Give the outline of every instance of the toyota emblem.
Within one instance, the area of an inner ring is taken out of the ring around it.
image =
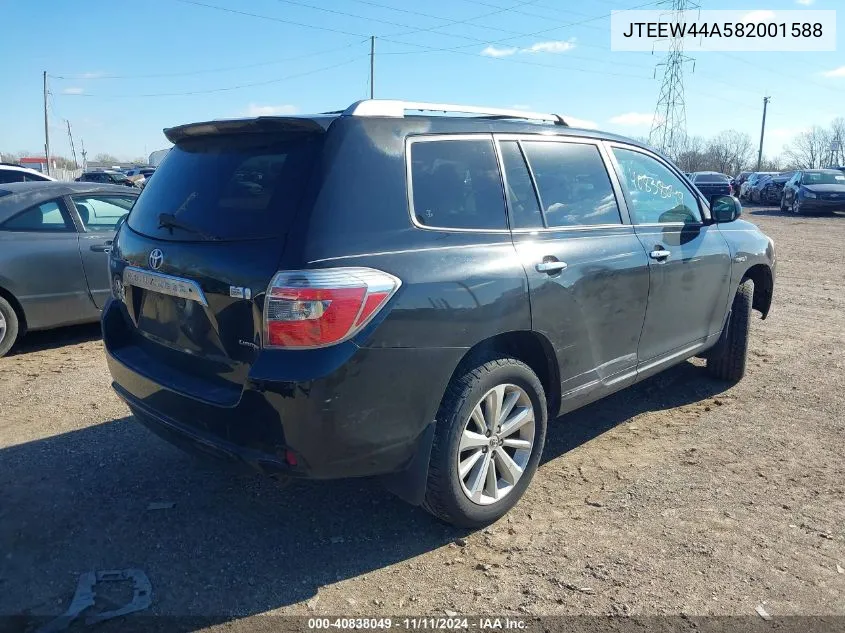
[[[163,254],[160,249],[156,248],[151,251],[149,255],[149,265],[152,270],[158,270],[161,266],[163,262]]]

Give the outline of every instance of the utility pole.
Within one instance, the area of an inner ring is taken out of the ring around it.
[[[66,120],[67,126],[68,135],[74,161],[75,166],[77,169],[79,168],[72,136],[70,123],[69,120]]]
[[[50,176],[50,154],[49,137],[48,122],[47,99],[47,72],[43,70],[43,93],[44,115],[45,148],[46,173]]]
[[[370,47],[370,99],[374,99],[374,54],[375,36],[371,36],[370,41],[371,46]]]
[[[768,103],[772,97],[766,95],[764,98],[764,105],[762,121],[761,133],[758,154],[757,167],[757,171],[760,171],[762,159],[763,146],[765,129],[767,108]]]

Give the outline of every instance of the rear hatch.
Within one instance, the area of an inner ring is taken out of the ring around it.
[[[175,144],[137,201],[119,237],[112,270],[122,270],[127,336],[115,353],[121,360],[167,388],[219,405],[232,406],[238,402],[244,382],[262,344],[262,310],[265,290],[279,266],[289,229],[305,197],[322,145],[325,128],[308,119],[260,119],[241,122],[215,122],[167,130],[168,136]]]
[[[728,180],[719,176],[698,176],[695,181],[696,186],[706,198],[715,195],[729,195],[730,191],[730,185]]]

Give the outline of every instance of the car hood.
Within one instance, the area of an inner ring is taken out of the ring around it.
[[[845,184],[841,185],[837,184],[818,184],[814,185],[801,185],[806,189],[810,191],[815,193],[832,192],[845,193]]]

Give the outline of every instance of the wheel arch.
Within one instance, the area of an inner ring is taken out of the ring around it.
[[[752,305],[753,309],[757,310],[762,314],[762,318],[765,319],[769,313],[772,301],[774,280],[771,268],[765,264],[756,264],[748,269],[743,276],[743,279],[751,279],[754,283],[754,292]]]
[[[534,371],[541,383],[546,394],[547,408],[550,417],[555,416],[560,409],[561,390],[559,369],[556,355],[550,341],[540,333],[527,330],[519,330],[500,333],[480,341],[467,350],[450,375],[447,385],[458,375],[493,355],[506,355],[521,361]],[[419,439],[416,452],[407,469],[399,473],[382,476],[382,482],[389,491],[405,501],[414,505],[421,505],[424,499],[430,458],[434,437],[434,421],[425,429]],[[440,406],[446,391],[437,406]]]
[[[0,285],[0,297],[3,297],[12,307],[15,312],[18,319],[18,336],[20,336],[26,332],[27,326],[26,316],[22,306],[18,300],[11,291]]]
[[[479,342],[467,351],[453,372],[450,381],[468,366],[473,364],[479,358],[495,354],[507,355],[523,362],[537,375],[546,394],[548,410],[552,416],[559,410],[561,396],[559,368],[555,352],[550,341],[540,333],[528,330],[517,330],[498,334]]]

